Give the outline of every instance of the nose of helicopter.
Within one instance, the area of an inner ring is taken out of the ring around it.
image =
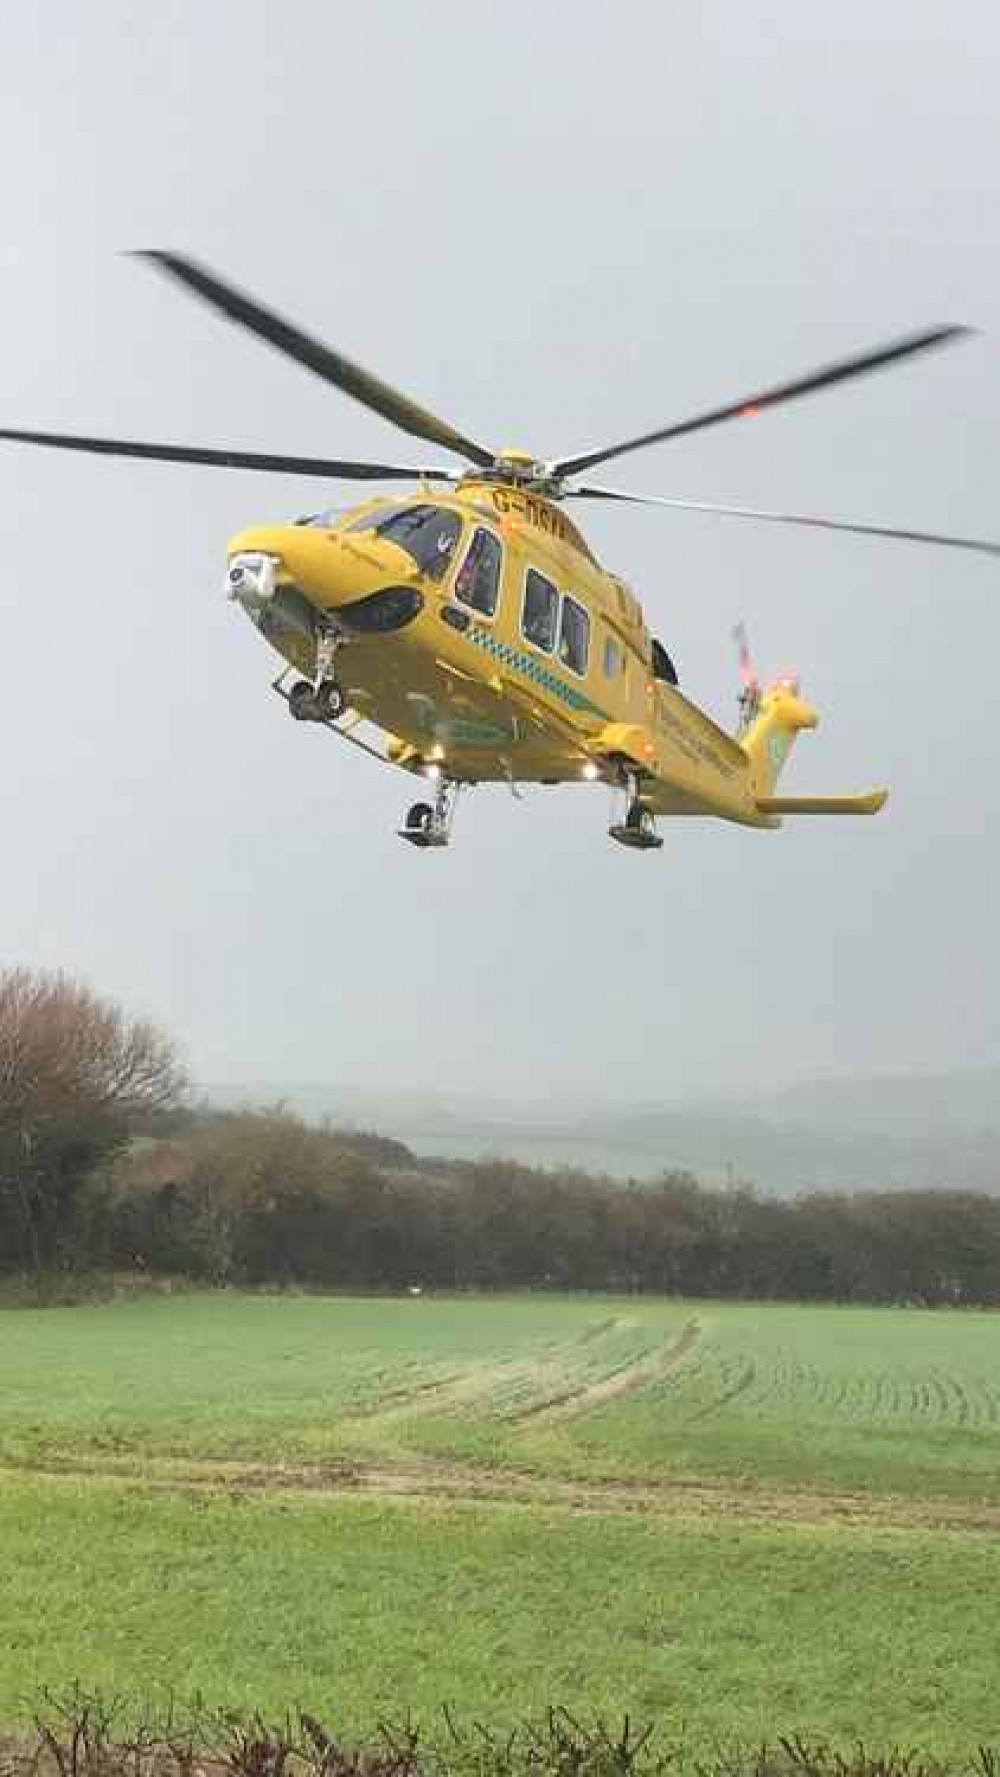
[[[227,594],[255,616],[284,595],[301,594],[315,610],[335,614],[345,627],[366,631],[400,628],[422,609],[423,597],[415,583],[421,578],[412,561],[395,544],[367,535],[362,539],[306,525],[252,527],[233,537],[228,547]]]

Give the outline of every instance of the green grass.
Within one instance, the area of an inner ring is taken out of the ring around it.
[[[85,1683],[135,1695],[176,1691],[277,1712],[296,1702],[360,1733],[382,1712],[432,1711],[444,1702],[498,1724],[555,1701],[585,1712],[654,1714],[692,1745],[796,1730],[882,1744],[898,1740],[955,1756],[1000,1733],[998,1692],[1000,1540],[971,1526],[970,1502],[1000,1507],[1000,1316],[573,1298],[350,1299],[226,1294],[144,1298],[80,1308],[0,1311],[0,1720],[39,1684]],[[387,1475],[425,1465],[422,1498],[406,1502],[284,1487],[298,1465],[342,1458]],[[537,1490],[530,1504],[434,1500],[433,1488],[516,1474]],[[605,1480],[598,1514],[556,1508],[555,1482]],[[673,1486],[671,1514],[629,1511],[631,1482]],[[254,1494],[224,1464],[254,1464],[269,1484]],[[834,1518],[841,1489],[861,1495],[859,1520]],[[963,1529],[931,1529],[940,1500]],[[687,1483],[710,1483],[707,1517]],[[168,1460],[204,1466],[198,1486]],[[50,1476],[60,1465],[106,1473]]]
[[[573,1476],[704,1478],[1000,1503],[1000,1317],[988,1314],[622,1301],[597,1298],[373,1299],[250,1297],[226,1293],[0,1315],[0,1461],[30,1465],[71,1453],[274,1460],[427,1453],[491,1467]],[[581,1394],[609,1383],[626,1385],[616,1399]],[[581,1408],[561,1415],[550,1406],[575,1393]]]
[[[447,1700],[465,1715],[507,1723],[554,1700],[612,1719],[626,1709],[658,1718],[665,1733],[704,1748],[720,1736],[760,1737],[793,1727],[850,1741],[921,1743],[941,1753],[967,1753],[978,1738],[1000,1737],[1000,1619],[986,1603],[1000,1591],[1000,1544],[981,1537],[657,1522],[522,1510],[309,1502],[160,1497],[102,1482],[24,1480],[0,1493],[1,1707],[9,1719],[32,1688],[78,1675],[108,1691],[152,1698],[200,1691],[215,1702],[279,1713],[296,1701],[339,1728],[357,1732],[409,1706],[426,1720]]]
[[[994,1502],[1000,1499],[1000,1317],[980,1313],[753,1306],[710,1307],[702,1317],[704,1335],[686,1363],[655,1389],[629,1397],[581,1422],[572,1433],[573,1460],[585,1452],[588,1465],[601,1463],[611,1447],[621,1472],[706,1475],[925,1498],[929,1495]]]

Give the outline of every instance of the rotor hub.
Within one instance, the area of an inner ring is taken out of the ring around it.
[[[535,458],[532,453],[521,448],[509,447],[499,452],[496,456],[494,466],[497,473],[510,480],[536,482],[549,479],[550,475],[549,465]]]
[[[482,481],[512,485],[527,491],[558,499],[562,491],[561,480],[551,463],[537,458],[530,452],[520,448],[510,447],[498,452],[490,466],[470,468],[461,479],[468,481]]]

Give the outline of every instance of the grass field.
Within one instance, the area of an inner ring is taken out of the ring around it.
[[[586,1711],[654,1713],[696,1747],[718,1738],[802,1731],[960,1752],[1000,1734],[998,1589],[1000,1572],[1000,1319],[986,1315],[557,1298],[360,1300],[226,1295],[163,1296],[76,1309],[0,1312],[0,1712],[11,1718],[34,1685],[81,1680],[131,1692],[170,1688],[228,1703],[303,1704],[359,1730],[384,1710],[432,1712],[442,1701],[499,1722],[555,1700]]]

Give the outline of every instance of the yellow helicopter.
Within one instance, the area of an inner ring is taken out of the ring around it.
[[[779,828],[785,815],[876,813],[888,793],[832,798],[779,797],[776,782],[798,733],[819,720],[789,676],[763,691],[740,633],[740,726],[732,737],[682,693],[668,651],[650,634],[638,599],[621,579],[601,567],[563,503],[583,499],[655,505],[1000,553],[998,543],[803,515],[633,494],[575,479],[610,458],[764,410],[955,340],[969,329],[938,326],[620,443],[545,461],[519,449],[487,449],[187,257],[160,251],[140,255],[225,315],[407,432],[463,458],[468,467],[417,466],[211,449],[4,429],[0,438],[72,450],[344,480],[416,482],[418,490],[401,498],[373,497],[353,509],[245,529],[229,545],[227,591],[285,663],[274,684],[295,719],[317,724],[431,786],[406,814],[400,836],[422,848],[448,844],[458,792],[469,784],[599,782],[619,788],[625,804],[609,835],[640,851],[659,847],[658,816],[711,816],[757,828]]]

